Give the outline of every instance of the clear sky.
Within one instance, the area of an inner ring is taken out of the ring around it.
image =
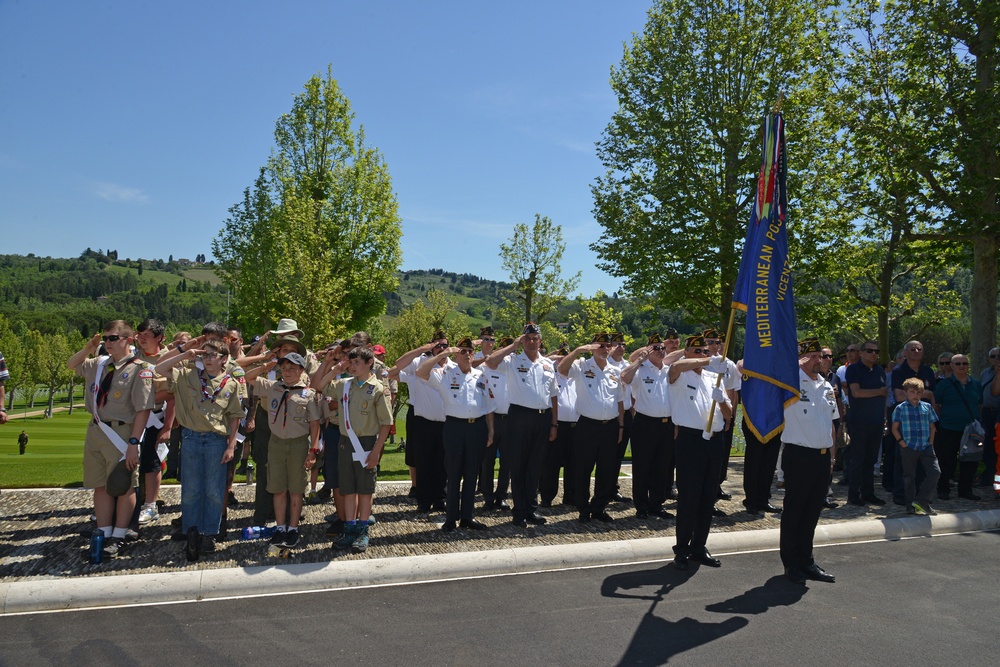
[[[264,2],[243,0],[186,2],[0,0],[0,252],[61,257],[78,256],[87,246],[118,249],[121,258],[210,255],[210,242],[270,154],[275,122],[312,74],[325,74],[328,63],[372,144],[384,152],[403,217],[403,269],[439,268],[505,280],[496,249],[518,222],[531,223],[537,212],[562,225],[567,244],[564,272],[582,271],[581,292],[615,291],[621,283],[595,268],[596,256],[587,248],[601,232],[593,218],[590,184],[603,172],[593,147],[617,106],[608,82],[611,67],[620,63],[624,44],[644,27],[647,0],[511,0],[501,3],[398,0]]]

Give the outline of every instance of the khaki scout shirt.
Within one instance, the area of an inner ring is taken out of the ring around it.
[[[383,385],[388,387],[390,391],[390,401],[391,399],[391,394],[395,394],[398,393],[398,381],[388,379],[388,366],[383,362],[376,358],[372,369],[373,373],[376,377]]]
[[[373,374],[360,385],[354,377],[336,379],[325,388],[323,394],[338,402],[342,400],[344,383],[350,383],[349,398],[349,415],[352,428],[358,436],[376,436],[383,425],[388,426],[392,424],[392,417],[389,404],[390,398],[388,390]],[[342,419],[339,424],[341,434],[346,437],[347,431]]]
[[[116,364],[113,359],[109,359],[103,370],[102,378],[96,377],[100,357],[86,359],[76,370],[77,374],[85,379],[88,392],[86,399],[87,408],[101,420],[106,422],[114,420],[130,424],[134,423],[136,412],[154,408],[153,371],[151,365],[130,355]],[[109,372],[114,374],[105,405],[94,412],[95,401],[101,381]]]
[[[165,347],[161,347],[155,354],[149,355],[145,354],[141,347],[135,346],[135,357],[154,366],[160,358],[170,350]],[[158,374],[154,370],[153,381],[154,392],[167,391],[168,382],[166,378]],[[154,409],[159,410],[164,407],[164,403],[157,403]]]
[[[175,395],[175,413],[177,422],[182,426],[196,432],[207,432],[228,436],[230,422],[234,418],[243,418],[243,411],[240,402],[240,382],[227,373],[211,378],[203,371],[204,378],[209,398],[205,398],[198,369],[193,365],[174,368],[168,380],[168,390]]]
[[[307,387],[308,378],[303,377],[299,384],[288,388],[282,381],[258,377],[254,382],[255,395],[260,398],[260,405],[267,410],[269,431],[276,437],[284,439],[292,439],[310,434],[310,422],[318,422],[321,416],[317,393],[314,389]],[[287,391],[287,399],[282,399]]]

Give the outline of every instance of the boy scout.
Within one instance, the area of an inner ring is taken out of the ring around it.
[[[84,347],[68,360],[68,367],[84,378],[88,389],[86,404],[93,417],[86,434],[84,449],[84,486],[94,489],[94,508],[98,527],[106,536],[104,555],[113,558],[120,552],[136,502],[134,489],[138,481],[139,446],[150,410],[154,404],[153,373],[151,365],[136,358],[131,348],[133,333],[131,326],[122,320],[114,320],[105,325],[103,335],[95,334]],[[105,489],[109,475],[123,459],[132,478],[127,491],[116,500]],[[87,359],[99,350],[102,340],[109,354]],[[118,518],[112,527],[112,515]]]
[[[340,490],[344,499],[346,521],[341,537],[332,545],[339,550],[351,549],[356,552],[364,552],[369,545],[368,526],[375,491],[376,471],[392,422],[389,400],[389,389],[376,378],[373,372],[374,355],[369,348],[356,348],[349,353],[347,359],[336,364],[315,386],[327,396],[341,402],[340,419],[339,462]],[[353,377],[333,379],[346,369]]]

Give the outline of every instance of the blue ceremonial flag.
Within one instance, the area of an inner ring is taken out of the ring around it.
[[[783,116],[771,113],[765,119],[762,130],[762,163],[732,304],[734,308],[746,311],[746,336],[744,352],[742,396],[744,419],[752,432],[764,443],[781,432],[784,420],[784,408],[798,400],[798,347],[791,272],[788,255],[787,223],[786,162]]]

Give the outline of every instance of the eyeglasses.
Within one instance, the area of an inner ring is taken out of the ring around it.
[[[471,355],[474,354],[474,350],[470,348],[461,348],[463,349],[459,349],[459,353],[467,355]]]
[[[664,351],[665,348],[661,345],[655,345],[651,347],[651,351],[659,352]]]
[[[994,359],[998,358],[1000,355],[994,354],[988,354],[989,358]]]
[[[830,354],[824,354],[820,356],[822,357],[820,358],[827,359],[832,359],[834,355]]]
[[[227,358],[229,355],[225,353],[219,354],[221,353],[207,353],[201,356],[204,359],[213,360],[219,358]]]
[[[706,348],[694,348],[694,353],[699,354],[708,354],[709,350]]]
[[[102,341],[106,343],[109,342],[116,342],[126,337],[125,336],[119,335],[102,335]]]
[[[432,349],[442,349],[448,347],[447,343],[439,343],[435,345],[434,345]]]
[[[862,350],[862,352],[871,353],[876,353],[880,352],[880,348],[869,348],[871,349],[866,349]]]
[[[714,339],[709,339],[707,340],[706,341],[706,345],[717,345],[721,344],[720,340]]]
[[[950,361],[941,361],[937,364],[940,366],[947,366],[952,364],[953,363],[949,360]]]
[[[495,341],[495,339],[491,337],[489,338],[482,338],[481,341],[485,343],[494,343]]]
[[[970,362],[963,362],[959,361],[961,362],[952,362],[953,367],[954,366],[968,366]]]

